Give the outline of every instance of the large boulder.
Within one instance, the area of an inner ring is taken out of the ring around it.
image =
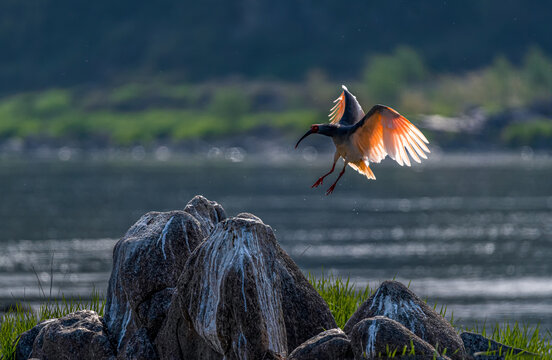
[[[289,355],[288,360],[353,360],[354,357],[351,346],[350,341],[345,333],[341,329],[337,328],[325,331],[311,338],[299,346]]]
[[[376,316],[376,317],[365,319],[357,323],[350,332],[351,344],[355,360],[385,358],[407,359],[414,360],[447,359],[438,354],[433,346],[421,339],[401,324],[384,316]]]
[[[115,360],[115,353],[109,340],[103,323],[97,313],[89,310],[82,310],[48,322],[44,324],[35,338],[32,351],[30,357],[44,360],[65,359],[94,360]]]
[[[416,335],[441,351],[446,348],[446,354],[455,360],[461,360],[467,357],[462,340],[448,321],[447,321],[430,307],[426,303],[400,282],[394,281],[385,281],[370,298],[365,301],[347,322],[344,328],[345,333],[350,334],[354,326],[363,319],[379,316],[384,316],[400,323]]]
[[[220,222],[209,236],[190,256],[178,283],[178,301],[184,320],[188,322],[188,333],[196,334],[213,350],[227,359],[277,359],[323,330],[335,328],[336,324],[327,305],[307,280],[297,266],[278,244],[271,228],[249,213]],[[183,353],[183,360],[194,357]],[[187,342],[182,338],[180,344]]]
[[[169,307],[173,292],[188,257],[210,232],[218,222],[226,217],[221,205],[196,195],[187,205],[184,210],[165,212],[150,212],[141,217],[115,246],[113,253],[113,267],[108,287],[105,317],[111,340],[115,345],[119,355],[142,348],[149,349],[147,345],[136,347],[135,345],[154,341],[157,333],[162,325]],[[133,349],[126,351],[126,345],[133,338]],[[141,335],[133,336],[138,331]],[[147,351],[143,356],[149,356]]]

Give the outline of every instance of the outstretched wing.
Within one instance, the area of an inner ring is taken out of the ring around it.
[[[331,124],[352,125],[359,121],[364,116],[364,112],[361,107],[356,98],[353,94],[349,92],[347,88],[342,84],[343,93],[333,102],[336,103],[330,111],[329,117]]]
[[[376,105],[355,125],[351,139],[353,143],[367,158],[371,162],[379,163],[387,154],[400,165],[411,165],[408,154],[417,162],[421,162],[420,158],[428,159],[425,152],[430,152],[426,145],[428,141],[419,129],[418,129],[404,117],[392,108],[382,105]]]

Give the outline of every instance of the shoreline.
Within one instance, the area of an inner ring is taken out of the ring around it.
[[[296,151],[285,144],[276,143],[261,149],[251,148],[247,149],[239,146],[228,146],[224,144],[204,144],[197,149],[187,150],[173,148],[163,145],[148,147],[138,146],[132,147],[85,150],[81,148],[68,146],[56,147],[39,147],[29,150],[0,151],[0,163],[37,162],[68,163],[83,162],[88,163],[166,165],[182,164],[201,167],[206,163],[218,165],[247,165],[286,166],[290,165],[327,166],[333,155],[330,148],[318,148],[314,146],[308,146]],[[414,163],[412,168],[469,166],[474,167],[482,166],[487,167],[510,165],[522,166],[526,165],[543,166],[552,166],[552,150],[533,150],[527,146],[516,150],[444,150],[435,147],[427,160],[420,164]],[[374,165],[380,167],[391,167],[397,165],[388,160]]]

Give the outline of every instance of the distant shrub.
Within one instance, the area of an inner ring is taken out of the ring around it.
[[[339,82],[330,78],[321,69],[314,69],[305,74],[305,81],[297,83],[255,80],[213,83],[189,83],[158,77],[147,79],[132,79],[126,84],[108,87],[83,87],[26,92],[0,99],[0,140],[11,138],[47,138],[101,141],[124,146],[150,143],[156,141],[181,141],[193,138],[229,135],[252,130],[260,133],[271,128],[285,134],[297,133],[314,123],[326,123],[331,101],[340,94]],[[488,67],[459,74],[432,73],[427,69],[421,56],[413,48],[399,47],[391,53],[373,55],[367,61],[361,81],[345,83],[357,97],[366,112],[375,103],[383,103],[394,107],[414,122],[423,114],[436,114],[455,117],[474,107],[481,107],[487,114],[492,115],[513,108],[526,107],[533,103],[547,101],[552,97],[552,58],[535,47],[528,49],[520,65],[510,62],[505,56],[497,56]],[[502,129],[500,140],[494,136],[488,140],[512,146],[540,144],[550,146],[548,119],[538,119],[528,123],[512,124]],[[446,134],[439,134],[440,145],[451,143]]]
[[[130,83],[117,87],[111,90],[109,97],[110,101],[116,104],[121,103],[132,101],[135,101],[140,98],[144,96],[147,90],[145,86],[137,83]]]
[[[552,96],[552,59],[544,54],[540,48],[536,47],[531,47],[524,58],[523,65],[523,70],[522,70],[528,84],[534,92],[540,93],[544,96]]]
[[[38,115],[55,115],[64,110],[68,108],[71,104],[71,95],[69,91],[65,90],[57,89],[42,92],[36,96],[32,109]]]
[[[390,55],[375,55],[369,58],[368,62],[364,70],[363,79],[366,89],[370,97],[376,102],[393,103],[397,98],[403,88],[408,85],[424,80],[428,74],[422,58],[414,49],[408,47],[400,46]]]
[[[501,140],[506,144],[512,146],[523,146],[523,145],[539,147],[540,146],[550,146],[552,143],[552,119],[536,119],[530,121],[512,124],[504,128],[501,133]]]
[[[250,103],[250,99],[242,92],[236,89],[223,88],[217,91],[216,91],[212,99],[209,107],[212,113],[221,119],[225,121],[227,125],[233,125],[250,111],[251,104]]]
[[[486,69],[484,76],[486,91],[489,98],[487,108],[491,105],[496,108],[501,109],[507,106],[516,103],[516,98],[519,94],[519,89],[516,89],[513,83],[519,75],[519,73],[509,61],[503,56],[497,56],[494,60],[490,67]]]

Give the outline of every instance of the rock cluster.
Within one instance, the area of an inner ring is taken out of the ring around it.
[[[279,245],[271,228],[254,215],[245,213],[228,219],[222,206],[197,195],[183,210],[159,213],[151,212],[141,217],[115,246],[113,254],[113,267],[107,293],[107,302],[103,319],[91,311],[79,311],[61,318],[45,321],[19,336],[15,359],[91,359],[246,360],[355,360],[388,357],[411,359],[474,359],[487,349],[489,340],[465,333],[459,336],[450,324],[407,288],[396,281],[384,282],[348,321],[343,330],[338,328],[327,305],[293,261]]]

